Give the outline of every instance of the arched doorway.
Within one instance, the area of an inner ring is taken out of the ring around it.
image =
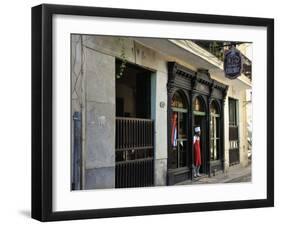
[[[202,164],[200,169],[200,173],[203,174],[207,174],[207,151],[206,153],[207,145],[207,137],[206,118],[206,109],[203,97],[199,96],[196,96],[193,101],[193,127],[193,132],[195,128],[196,127],[200,127],[201,132],[200,136],[201,156]]]
[[[216,161],[220,159],[221,158],[220,153],[220,140],[221,136],[220,127],[220,113],[218,105],[216,102],[217,101],[212,101],[210,107],[210,161]]]
[[[168,154],[168,169],[177,169],[182,168],[187,166],[187,116],[188,110],[186,98],[182,91],[176,91],[172,97],[171,106],[172,113],[171,116],[171,138],[170,136],[171,147]]]
[[[210,130],[209,128],[210,134],[210,143],[209,147],[210,153],[209,151],[210,157],[210,173],[214,175],[215,175],[216,171],[219,171],[223,169],[223,158],[224,160],[223,153],[223,144],[222,139],[223,141],[222,128],[222,119],[220,107],[219,102],[216,100],[212,100],[210,106]]]

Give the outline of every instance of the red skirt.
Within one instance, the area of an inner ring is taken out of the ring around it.
[[[198,140],[196,140],[194,144],[194,165],[197,166],[201,165],[201,154],[200,145],[200,141]]]

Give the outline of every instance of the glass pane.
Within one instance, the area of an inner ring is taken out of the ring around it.
[[[230,99],[229,100],[229,124],[232,126],[236,126],[237,124],[236,106],[236,100]]]
[[[201,99],[202,98],[196,97],[194,101],[193,102],[193,110],[203,112],[205,112],[203,103]]]
[[[217,160],[217,146],[216,139],[213,140],[214,145],[214,149],[213,160]]]
[[[214,141],[211,137],[210,146],[210,156],[211,160],[214,160]]]
[[[171,125],[171,141],[172,147],[176,147],[177,146],[178,132],[178,114],[177,112],[173,112],[172,114]]]
[[[216,138],[220,138],[220,118],[218,117],[215,118],[216,122]]]
[[[216,149],[214,159],[217,160],[220,158],[219,154],[220,140],[218,139],[216,139]]]
[[[184,113],[178,113],[178,137],[181,138],[185,138],[187,137],[186,130],[187,132],[186,128],[187,126],[186,124],[187,120],[186,119],[187,115]]]
[[[171,102],[172,107],[183,108],[187,109],[185,108],[187,108],[186,102],[183,97],[179,92],[176,92],[173,97],[172,100],[172,104]]]
[[[211,113],[218,114],[219,114],[218,107],[216,103],[214,102],[216,101],[212,101],[210,108]]]
[[[169,167],[170,169],[174,169],[177,168],[177,164],[178,154],[177,148],[169,150],[169,157],[168,159],[169,163]]]
[[[220,135],[220,117],[218,117],[213,115],[211,116],[210,125],[210,140],[211,138],[210,147],[210,156],[211,160],[217,160],[221,157],[219,156],[220,150],[220,145],[219,141]]]
[[[179,141],[178,144],[178,167],[182,167],[186,166],[186,143],[188,142],[184,141]]]
[[[186,150],[187,146],[187,113],[183,112],[179,109],[178,108],[186,109],[187,108],[185,100],[182,95],[178,92],[176,92],[173,97],[172,100],[172,107],[174,107],[171,118],[171,144],[172,148],[169,152],[169,168],[172,169],[186,166],[187,164],[186,158],[187,158]]]
[[[211,117],[210,126],[210,132],[211,140],[214,136],[214,117]]]

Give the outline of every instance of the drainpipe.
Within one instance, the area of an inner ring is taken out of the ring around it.
[[[80,105],[82,117],[81,123],[82,127],[81,132],[82,144],[81,159],[80,164],[81,162],[81,178],[80,176],[81,182],[81,189],[84,189],[85,187],[85,167],[87,144],[86,134],[87,129],[86,110],[86,78],[84,72],[84,62],[85,58],[84,53],[83,39],[82,35],[80,35],[81,47],[81,103]]]

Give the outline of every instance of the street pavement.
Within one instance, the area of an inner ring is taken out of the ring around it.
[[[239,165],[233,166],[230,167],[227,171],[223,172],[218,172],[215,176],[213,175],[212,174],[210,178],[208,175],[201,175],[201,177],[194,178],[194,180],[193,181],[189,180],[184,181],[177,184],[177,185],[196,184],[201,184],[220,183],[230,183],[247,182],[251,182],[251,164],[246,167],[243,167]]]

